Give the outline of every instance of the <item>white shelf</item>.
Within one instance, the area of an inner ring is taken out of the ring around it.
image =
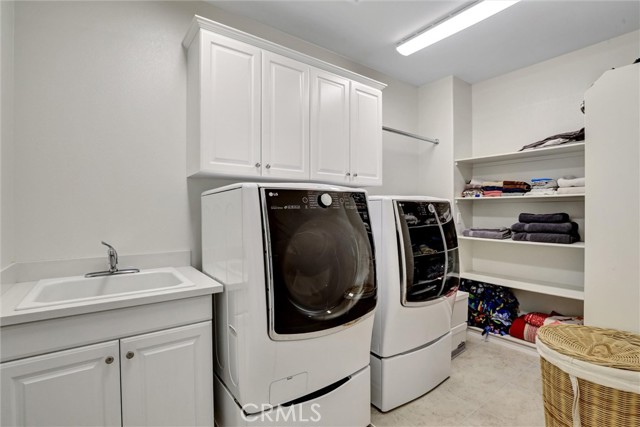
[[[531,349],[536,350],[536,355],[537,353],[536,345],[527,341],[518,339],[513,337],[509,335],[488,334],[488,341],[495,339],[514,345],[522,346]],[[483,336],[482,335],[483,330],[481,328],[473,326],[468,326],[468,330],[483,337],[487,337],[487,335]]]
[[[493,197],[456,197],[455,199],[456,203],[461,201],[466,202],[488,201],[493,202],[539,202],[541,201],[545,202],[564,201],[584,201],[585,195],[583,194],[564,194],[560,195],[532,196],[515,196]]]
[[[469,165],[476,165],[503,162],[513,162],[537,160],[547,157],[556,157],[560,155],[571,154],[583,154],[585,150],[585,146],[584,142],[578,142],[546,148],[533,149],[519,152],[513,152],[487,156],[464,158],[455,160],[456,166]]]
[[[459,273],[461,278],[466,279],[493,284],[510,288],[572,299],[579,300],[584,300],[584,292],[583,287],[577,285],[573,285],[561,283],[546,282],[538,281],[528,281],[513,276],[493,274],[480,273],[473,271]]]
[[[578,242],[571,244],[546,243],[540,242],[518,241],[510,239],[493,239],[473,237],[462,236],[458,236],[458,240],[465,241],[472,241],[493,243],[512,244],[530,246],[541,246],[558,248],[585,249],[585,242]]]

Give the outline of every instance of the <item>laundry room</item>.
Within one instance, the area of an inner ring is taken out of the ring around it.
[[[640,2],[635,0],[251,1],[60,1],[0,0],[0,426],[591,426],[640,427]]]

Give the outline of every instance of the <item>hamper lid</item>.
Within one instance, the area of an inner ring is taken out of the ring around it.
[[[536,338],[541,341],[551,349],[561,354],[586,362],[607,367],[640,372],[640,335],[617,330],[578,325],[549,325],[539,328]]]

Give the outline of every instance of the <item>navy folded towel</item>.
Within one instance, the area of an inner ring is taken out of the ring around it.
[[[512,231],[516,232],[539,233],[547,233],[570,234],[574,235],[578,233],[578,224],[574,222],[556,223],[525,223],[519,222],[511,226]]]
[[[540,214],[524,213],[520,213],[518,220],[521,223],[565,223],[570,221],[570,216],[566,213]]]
[[[525,241],[545,243],[571,244],[579,240],[572,235],[566,234],[540,233],[514,233],[511,239],[518,241]]]

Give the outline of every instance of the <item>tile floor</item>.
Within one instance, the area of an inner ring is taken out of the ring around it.
[[[486,342],[476,334],[467,333],[467,349],[452,361],[452,372],[451,377],[424,396],[386,413],[382,413],[373,407],[371,413],[372,425],[376,427],[392,426],[396,427],[413,426],[471,426],[504,427],[519,426],[536,427],[545,425],[544,418],[539,361],[536,355],[500,345],[493,340]]]

